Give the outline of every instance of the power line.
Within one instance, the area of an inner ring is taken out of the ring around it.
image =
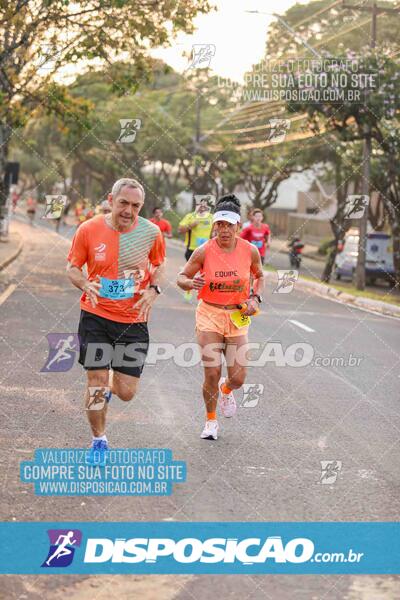
[[[275,114],[270,116],[277,116],[278,112],[282,113],[286,112],[284,103],[278,101],[271,103],[260,101],[258,102],[248,104],[239,111],[235,110],[232,119],[226,118],[224,122],[231,120],[231,123],[238,124],[244,121],[254,120],[264,118],[268,118],[270,115],[270,109],[274,106]],[[322,40],[316,45],[319,46],[333,40],[367,24],[370,20],[367,19],[337,33],[326,40]],[[331,9],[340,2],[333,2],[335,3],[306,18],[309,20],[319,14]],[[397,6],[390,10],[390,12],[398,13],[400,6]],[[384,14],[383,8],[381,12],[377,12],[376,17],[377,18]],[[303,20],[294,25],[297,27],[306,20]],[[397,56],[398,51],[390,56]],[[353,10],[356,8],[348,6],[349,9]],[[244,130],[238,129],[239,133]],[[236,130],[231,130],[233,134]],[[286,60],[290,58],[287,56]]]
[[[228,130],[222,130],[221,133],[226,134],[238,134],[253,132],[258,131],[262,131],[263,129],[270,128],[269,122],[265,124],[247,128]],[[302,115],[297,115],[293,118],[289,119],[291,123],[298,121],[303,120],[307,117],[307,113],[300,114]],[[213,134],[213,131],[205,133]]]
[[[342,0],[336,0],[334,3],[327,7],[321,9],[315,13],[313,13],[307,17],[306,17],[300,21],[292,25],[293,28],[298,27],[308,21],[325,12],[329,11],[336,6],[341,3]]]
[[[259,142],[253,142],[242,144],[238,144],[232,147],[236,150],[248,150],[259,149],[273,146],[277,146],[281,143],[288,143],[301,140],[317,137],[317,134],[310,132],[298,132],[298,133],[286,135],[285,140],[281,142],[272,141],[266,140]],[[215,151],[218,152],[223,150],[223,146],[210,146],[207,148],[211,151]],[[327,131],[322,127],[318,136],[326,132]]]

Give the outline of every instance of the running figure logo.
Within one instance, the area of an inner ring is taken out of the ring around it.
[[[269,120],[269,130],[267,134],[267,141],[274,143],[278,143],[284,141],[284,140],[289,129],[291,123],[289,119],[283,119],[273,118]]]
[[[199,205],[203,205],[207,206],[208,210],[210,211],[215,207],[216,199],[214,195],[212,194],[203,195],[196,195],[194,196],[195,200],[195,204],[197,208]]]
[[[49,354],[45,365],[41,370],[41,372],[65,372],[71,369],[74,363],[75,356],[79,346],[78,334],[66,333],[53,333],[46,336],[49,344]]]
[[[41,70],[54,70],[56,66],[57,60],[60,58],[61,52],[57,47],[53,45],[48,44],[42,46],[39,50],[38,54],[39,62],[39,66]]]
[[[362,218],[369,204],[369,195],[349,195],[346,200],[345,204],[344,213],[344,219],[358,219]]]
[[[46,568],[51,567],[55,568],[68,566],[72,563],[76,547],[81,546],[82,536],[82,532],[79,530],[61,530],[57,529],[47,531],[49,537],[50,545],[47,557],[41,566]]]
[[[273,291],[273,293],[289,293],[293,290],[299,274],[297,270],[277,270],[278,276],[278,282],[276,287]]]
[[[99,387],[95,386],[93,387],[89,387],[89,396],[87,401],[86,410],[103,410],[105,403],[109,401],[110,397],[109,388],[103,387]]]
[[[43,218],[50,219],[59,219],[61,216],[64,208],[67,202],[67,195],[46,195],[45,200],[46,198],[46,204],[45,213]]]
[[[216,46],[213,44],[193,44],[192,48],[191,57],[191,62],[186,69],[195,68],[209,68],[212,57],[215,55],[216,50]]]
[[[264,388],[264,384],[243,384],[243,394],[242,407],[252,408],[257,406],[260,398],[263,394]]]
[[[117,140],[117,143],[130,143],[134,142],[136,138],[137,132],[141,127],[141,119],[121,119],[119,120],[121,131],[120,129],[120,134]]]
[[[342,467],[342,461],[332,460],[327,461],[320,461],[321,466],[321,470],[320,483],[323,484],[334,484],[341,469]]]

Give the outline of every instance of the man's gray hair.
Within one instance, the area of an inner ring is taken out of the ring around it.
[[[145,196],[145,192],[142,184],[138,181],[132,178],[121,178],[114,183],[111,192],[112,197],[115,198],[120,192],[123,187],[127,187],[141,190],[144,201]]]

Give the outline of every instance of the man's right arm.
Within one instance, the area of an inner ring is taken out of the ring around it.
[[[88,281],[80,268],[68,262],[66,270],[67,270],[67,275],[72,284],[76,287],[82,291],[86,291],[84,289],[85,285]]]
[[[178,232],[181,233],[186,233],[192,229],[197,225],[197,221],[195,219],[193,214],[191,213],[190,213],[184,217],[179,224],[178,228]]]
[[[96,306],[98,302],[98,293],[101,286],[100,281],[90,281],[85,277],[80,268],[68,262],[67,269],[67,275],[72,284],[86,294],[91,302],[92,306]]]
[[[67,271],[67,275],[72,284],[79,289],[87,294],[92,306],[96,306],[98,299],[98,293],[101,286],[98,281],[89,281],[82,272],[82,266],[86,264],[88,255],[87,248],[87,242],[85,229],[81,226],[75,234],[68,257]]]

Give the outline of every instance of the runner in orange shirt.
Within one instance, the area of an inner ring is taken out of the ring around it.
[[[36,213],[37,207],[38,204],[37,199],[32,196],[28,196],[27,200],[26,201],[26,208],[28,217],[31,225],[33,226]]]
[[[73,285],[82,290],[81,303],[81,314],[79,326],[80,350],[79,361],[87,371],[87,389],[85,395],[85,406],[93,437],[90,461],[94,462],[96,457],[100,457],[98,464],[105,464],[108,448],[105,432],[107,404],[114,392],[121,400],[130,401],[136,392],[148,349],[149,340],[147,322],[152,304],[161,290],[159,286],[162,276],[165,253],[165,243],[159,227],[138,215],[144,203],[144,190],[140,183],[133,179],[120,179],[113,186],[109,199],[111,214],[99,215],[84,223],[76,231],[68,257],[68,276]],[[81,270],[85,264],[87,269],[87,278]],[[112,366],[111,378],[109,370]]]
[[[261,258],[262,265],[264,265],[266,255],[266,251],[269,247],[271,234],[269,226],[262,222],[264,217],[263,213],[261,209],[254,209],[252,212],[252,222],[246,227],[244,227],[240,234],[242,238],[247,240],[258,248]]]
[[[152,222],[158,226],[162,232],[164,236],[168,238],[172,238],[172,228],[171,224],[168,220],[163,218],[163,210],[159,207],[155,207],[153,210],[153,217],[149,219]]]
[[[238,236],[240,225],[240,202],[235,195],[223,196],[217,203],[213,217],[216,236],[195,250],[178,277],[178,285],[185,290],[197,289],[199,301],[196,313],[196,332],[201,351],[205,376],[203,387],[203,396],[206,408],[207,418],[201,438],[217,440],[218,426],[216,415],[217,402],[219,397],[221,411],[225,417],[232,417],[237,410],[233,390],[238,389],[243,385],[246,375],[246,366],[238,354],[241,348],[248,343],[248,317],[256,313],[261,302],[264,279],[260,256],[256,247]],[[221,378],[222,352],[224,352],[227,362],[228,378]],[[249,288],[253,277],[253,291]],[[229,360],[226,358],[229,345]],[[240,313],[239,307],[245,308]]]

